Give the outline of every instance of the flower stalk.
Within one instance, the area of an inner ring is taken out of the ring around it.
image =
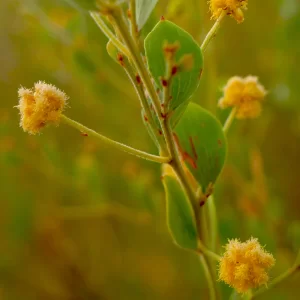
[[[229,129],[231,126],[234,120],[236,115],[237,109],[238,108],[234,107],[229,114],[223,126],[223,130],[226,134],[229,130]]]
[[[206,51],[209,44],[216,35],[221,25],[222,21],[226,14],[226,11],[222,11],[222,12],[214,24],[211,29],[206,36],[201,46],[201,49],[203,53]]]
[[[153,155],[148,153],[131,147],[106,137],[106,136],[102,135],[91,129],[69,118],[64,115],[61,115],[61,121],[85,134],[87,134],[96,138],[122,151],[130,154],[144,159],[147,160],[158,163],[169,163],[171,158],[167,157]]]

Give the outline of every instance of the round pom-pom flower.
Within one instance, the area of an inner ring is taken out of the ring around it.
[[[210,6],[210,10],[212,14],[212,19],[216,19],[221,15],[222,11],[226,11],[227,14],[234,18],[237,22],[237,23],[241,23],[244,21],[244,17],[243,10],[247,9],[248,0],[210,0],[209,2]]]
[[[40,81],[35,84],[33,89],[28,89],[21,87],[18,92],[19,98],[19,105],[16,107],[19,109],[21,117],[20,125],[24,131],[31,134],[35,134],[40,132],[42,128],[49,124],[53,124],[58,125],[62,111],[63,111],[66,104],[68,98],[66,94],[57,88],[53,85],[44,83]]]
[[[267,284],[269,277],[267,271],[275,264],[275,260],[272,254],[268,253],[264,249],[255,238],[252,238],[243,243],[236,239],[230,240],[225,247],[225,252],[219,263],[219,280],[223,281],[235,289],[240,293],[246,293],[249,289],[258,287]]]
[[[267,93],[264,87],[258,82],[258,78],[253,76],[248,76],[244,78],[234,76],[229,80],[224,88],[224,95],[219,101],[218,106],[223,109],[229,107],[236,107],[236,118],[240,119],[253,118],[258,117],[261,112],[261,103]]]

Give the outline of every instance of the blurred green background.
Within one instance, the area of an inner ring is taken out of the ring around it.
[[[154,152],[155,149],[142,124],[139,105],[135,93],[123,71],[106,53],[106,39],[87,14],[70,5],[70,1],[48,0],[1,0],[0,5],[0,187],[0,300],[56,299],[69,300],[89,299],[122,300],[133,299],[208,299],[208,290],[200,263],[195,255],[177,248],[172,242],[165,224],[165,205],[159,166],[119,152],[65,126],[47,128],[40,136],[30,136],[21,130],[17,108],[17,91],[20,86],[31,87],[38,79],[55,84],[70,96],[68,116],[104,134],[140,149]],[[223,121],[228,113],[219,111],[216,106],[223,84],[233,75],[257,75],[269,92],[261,118],[250,121],[237,121],[229,132],[229,154],[226,166],[219,180],[215,196],[219,221],[220,251],[228,238],[247,239],[254,235],[278,261],[270,273],[273,278],[291,266],[300,247],[300,190],[299,186],[300,154],[300,0],[250,0],[245,22],[238,26],[233,19],[227,18],[205,55],[205,68],[200,86],[193,100],[214,113]],[[162,15],[186,29],[200,43],[211,26],[206,0],[160,0],[144,31],[145,35]],[[300,274],[296,274],[283,284],[263,295],[260,299],[300,299]],[[219,282],[224,298],[228,299],[231,289]]]

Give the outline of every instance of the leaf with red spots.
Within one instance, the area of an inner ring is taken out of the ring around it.
[[[172,70],[173,75],[170,90],[171,99],[169,108],[173,117],[172,118],[172,124],[176,123],[176,119],[178,120],[186,108],[188,102],[193,93],[195,92],[199,84],[200,78],[199,74],[201,74],[203,66],[203,58],[201,50],[199,46],[190,34],[172,22],[165,20],[161,20],[148,35],[145,40],[145,51],[149,70],[158,87],[161,91],[167,83],[163,79],[166,74],[166,67],[165,56],[163,48],[166,43],[179,45],[179,47],[175,54],[175,62],[189,62],[189,67],[184,70],[180,70],[175,67]]]
[[[175,128],[174,132],[174,136],[177,147],[181,157],[184,162],[201,186],[204,193],[208,190],[210,186],[214,184],[222,169],[226,158],[227,146],[226,139],[220,123],[213,115],[195,103],[190,103],[188,106],[186,111]]]

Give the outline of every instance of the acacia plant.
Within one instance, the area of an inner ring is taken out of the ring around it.
[[[273,256],[264,249],[254,237],[243,243],[237,239],[229,241],[222,256],[216,253],[217,230],[216,209],[214,204],[213,193],[216,181],[225,163],[227,148],[226,134],[233,120],[257,117],[260,113],[262,101],[267,92],[254,75],[243,78],[236,76],[230,79],[224,89],[224,96],[218,101],[221,108],[233,107],[223,127],[216,117],[199,105],[191,102],[191,97],[197,88],[202,75],[205,50],[217,32],[224,17],[229,14],[240,24],[244,19],[243,11],[247,8],[248,0],[211,0],[209,4],[212,18],[216,21],[205,38],[201,46],[184,30],[162,17],[144,40],[139,33],[158,0],[77,0],[78,4],[87,9],[99,28],[108,38],[107,50],[109,54],[127,74],[136,91],[141,107],[142,118],[151,138],[157,147],[158,155],[144,152],[110,139],[67,117],[63,112],[68,98],[66,94],[52,85],[41,82],[36,83],[33,89],[20,88],[19,93],[20,102],[18,107],[21,114],[21,125],[24,130],[32,134],[39,133],[44,126],[61,122],[71,126],[88,136],[96,138],[130,154],[162,165],[162,179],[166,195],[167,223],[174,242],[180,247],[197,253],[203,267],[207,280],[211,300],[220,297],[217,292],[216,262],[218,262],[218,278],[234,288],[233,297],[244,294],[245,299],[252,299],[267,290],[265,286],[269,280],[268,271],[275,263]],[[294,265],[285,273],[269,282],[269,287],[273,286],[295,272],[300,266],[300,255]]]

